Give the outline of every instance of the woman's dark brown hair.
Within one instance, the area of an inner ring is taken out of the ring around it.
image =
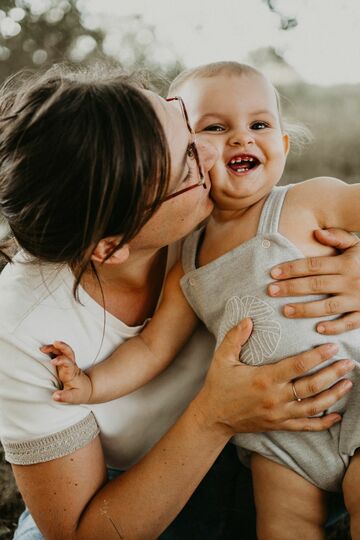
[[[42,75],[21,82],[20,87],[14,89],[14,84],[6,85],[0,100],[0,212],[6,220],[17,243],[38,261],[65,264],[77,269],[75,291],[82,275],[90,263],[91,251],[101,239],[111,235],[122,235],[122,240],[118,247],[132,239],[157,208],[167,189],[170,164],[169,152],[163,129],[148,99],[138,86],[123,74],[99,71],[73,72],[57,67]]]

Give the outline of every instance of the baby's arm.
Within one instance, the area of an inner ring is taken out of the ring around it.
[[[338,179],[329,177],[319,177],[298,184],[290,191],[294,191],[292,196],[294,204],[306,205],[309,209],[313,210],[316,217],[321,228],[341,228],[351,232],[356,232],[360,231],[360,184],[348,184]]]
[[[162,301],[153,317],[138,336],[128,340],[117,348],[109,358],[89,369],[84,373],[76,366],[75,359],[69,355],[70,348],[61,350],[60,342],[55,342],[62,355],[51,361],[58,369],[59,377],[65,389],[54,392],[54,400],[75,403],[97,403],[109,401],[130,393],[144,385],[165,369],[190,337],[197,324],[197,318],[187,302],[181,290],[179,281],[183,274],[182,266],[178,263],[170,272],[165,283]],[[51,345],[42,348],[43,352],[57,354]]]

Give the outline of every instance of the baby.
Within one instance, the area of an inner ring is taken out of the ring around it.
[[[114,399],[143,385],[165,367],[194,330],[198,318],[202,320],[220,343],[228,330],[244,318],[252,318],[252,333],[241,353],[241,361],[250,364],[271,363],[326,342],[325,337],[316,331],[317,319],[291,319],[283,317],[275,285],[271,285],[270,268],[286,260],[328,253],[328,249],[314,241],[313,230],[337,226],[354,232],[360,230],[360,215],[357,200],[360,195],[360,185],[348,185],[337,179],[322,177],[284,187],[275,187],[281,177],[289,148],[289,138],[284,129],[277,92],[269,81],[256,69],[232,61],[207,65],[184,72],[172,83],[169,94],[181,96],[186,103],[190,120],[199,138],[207,136],[218,149],[219,158],[211,172],[211,194],[216,207],[205,227],[194,232],[184,243],[182,261],[170,274],[159,309],[140,335],[127,341],[108,359],[85,373],[77,368],[73,352],[68,345],[58,341],[41,349],[56,356],[52,361],[65,388],[55,392],[54,399],[67,402],[92,403]],[[324,538],[323,528],[326,518],[326,491],[343,491],[346,504],[351,516],[352,538],[360,538],[360,459],[356,452],[360,445],[360,425],[357,421],[360,365],[350,375],[355,384],[352,392],[333,408],[343,414],[343,420],[326,431],[317,433],[293,433],[277,432],[237,435],[234,439],[240,459],[252,467],[259,539],[289,540],[300,536],[313,540]],[[358,350],[359,336],[357,331],[340,337],[338,357],[360,358]],[[294,400],[306,397],[299,396],[294,384]],[[269,286],[272,297],[265,295]]]

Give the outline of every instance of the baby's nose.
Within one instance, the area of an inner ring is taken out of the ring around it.
[[[235,146],[242,146],[253,143],[254,141],[254,137],[252,133],[246,130],[239,130],[235,133],[233,133],[229,139],[229,144]]]

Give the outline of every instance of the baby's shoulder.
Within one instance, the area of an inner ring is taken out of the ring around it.
[[[319,204],[319,201],[323,200],[324,195],[345,184],[346,183],[336,177],[320,176],[295,183],[288,191],[287,197],[287,201],[308,203],[308,207]]]
[[[328,209],[332,208],[332,201],[337,199],[336,195],[338,186],[344,185],[340,180],[330,177],[316,177],[293,185],[288,191],[282,211],[279,226],[279,232],[285,236],[295,244],[302,252],[306,256],[325,255],[329,254],[329,248],[321,245],[314,238],[314,230],[320,229],[326,227],[328,222],[327,218],[328,214],[334,214]],[[335,221],[329,226],[337,226]]]

